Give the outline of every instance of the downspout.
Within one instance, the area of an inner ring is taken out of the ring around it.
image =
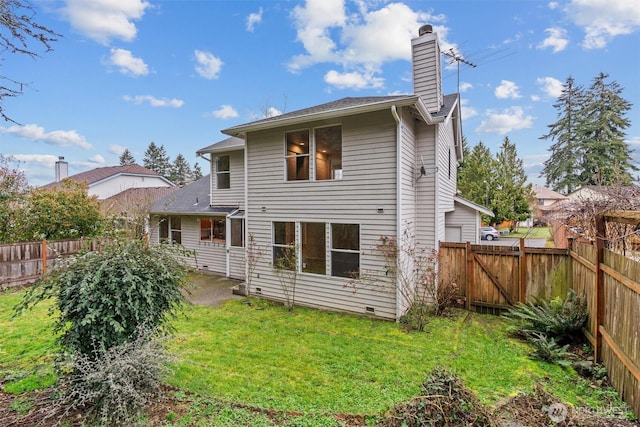
[[[400,118],[398,114],[396,105],[391,105],[391,113],[396,123],[396,176],[397,183],[396,194],[396,244],[401,245],[402,215],[402,164],[401,160],[402,146],[401,142],[402,132],[402,126]],[[400,291],[400,283],[396,282],[395,284],[396,290],[396,321],[398,321],[403,314],[401,308],[402,294]],[[396,272],[402,265],[399,258],[402,256],[399,250],[397,259]],[[398,281],[399,274],[396,274],[396,281]]]
[[[440,182],[439,177],[440,174],[436,173],[434,175],[434,241],[433,248],[439,251],[439,241],[438,236],[440,232],[438,228],[440,215],[440,197],[439,186]],[[435,130],[435,142],[434,153],[435,163],[436,167],[439,167],[439,140],[440,124],[434,124]]]
[[[244,171],[244,238],[245,262],[244,261],[245,272],[246,296],[249,296],[251,291],[248,284],[249,276],[248,258],[249,232],[249,215],[248,192],[248,136],[245,134],[243,151]]]

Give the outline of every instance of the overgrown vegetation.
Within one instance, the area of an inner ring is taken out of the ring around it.
[[[535,355],[541,359],[559,364],[563,366],[568,366],[572,357],[569,351],[569,344],[580,340],[581,332],[586,323],[588,316],[586,299],[585,295],[578,295],[574,290],[570,290],[564,299],[559,297],[549,300],[538,300],[524,304],[519,304],[507,312],[504,316],[516,320],[519,324],[518,329],[527,340],[535,348]]]
[[[437,316],[442,315],[445,309],[453,304],[458,289],[456,279],[440,277],[438,266],[439,256],[437,250],[421,246],[416,240],[414,236],[407,233],[399,244],[395,236],[381,236],[379,242],[373,249],[373,253],[384,259],[384,276],[380,271],[362,272],[344,286],[351,287],[355,293],[360,289],[365,288],[383,292],[398,292],[400,299],[397,304],[403,304],[408,307],[400,321],[411,329],[419,331],[423,331],[430,316]]]
[[[279,248],[278,256],[275,259],[273,267],[280,283],[285,299],[284,298],[285,305],[290,311],[294,309],[296,293],[296,288],[298,276],[298,257],[299,245],[292,243],[290,244]]]
[[[166,358],[157,340],[170,318],[174,317],[185,300],[181,291],[188,281],[187,267],[176,255],[176,246],[166,245],[149,246],[140,240],[107,242],[98,251],[83,253],[70,259],[65,265],[54,270],[30,289],[16,308],[17,315],[23,313],[44,300],[53,299],[54,331],[57,335],[61,353],[57,367],[65,397],[63,403],[70,411],[80,407],[91,408],[101,425],[121,424],[137,413],[158,389]]]

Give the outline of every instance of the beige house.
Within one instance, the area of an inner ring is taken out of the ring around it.
[[[406,312],[409,302],[404,300],[385,272],[384,260],[373,250],[383,236],[397,237],[402,244],[414,244],[424,248],[437,248],[447,237],[475,242],[478,234],[479,212],[488,213],[485,209],[456,196],[457,165],[462,158],[462,141],[459,94],[442,95],[439,38],[425,25],[412,43],[414,94],[404,95],[348,98],[224,129],[229,138],[198,151],[212,165],[209,186],[193,187],[195,183],[156,203],[152,209],[155,221],[155,241],[180,235],[181,244],[198,252],[197,264],[245,280],[248,272],[245,253],[261,253],[246,293],[274,300],[285,300],[280,278],[273,266],[289,249],[297,252],[297,304],[372,315],[395,320]],[[387,282],[386,292],[363,288],[355,293],[347,286],[353,275],[376,274],[381,284]],[[209,196],[205,206],[201,196]]]

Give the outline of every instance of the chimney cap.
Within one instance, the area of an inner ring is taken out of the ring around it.
[[[432,25],[427,24],[420,27],[418,32],[419,36],[421,36],[425,34],[429,34],[433,32],[433,28]]]
[[[64,161],[64,156],[58,156],[58,160],[60,161]]]

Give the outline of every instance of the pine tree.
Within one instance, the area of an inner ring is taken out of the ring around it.
[[[171,166],[171,172],[169,178],[169,180],[175,183],[180,184],[185,184],[192,181],[192,174],[191,167],[182,154],[179,153]]]
[[[481,141],[469,151],[468,147],[466,143],[466,139],[463,139],[463,162],[460,166],[457,176],[457,188],[461,195],[468,200],[483,206],[489,206],[489,201],[490,189],[492,186],[492,173],[495,168],[495,162],[488,147]]]
[[[551,153],[549,159],[544,162],[544,169],[540,174],[546,178],[546,185],[557,191],[567,194],[575,190],[581,183],[579,166],[582,156],[582,150],[578,134],[584,120],[583,107],[585,95],[582,87],[576,85],[574,80],[570,75],[563,86],[562,92],[557,101],[553,106],[557,111],[558,121],[548,126],[549,132],[540,138],[555,141],[549,150]]]
[[[198,162],[196,162],[193,167],[192,174],[192,179],[195,181],[203,177],[203,175],[202,171]]]
[[[496,157],[496,169],[494,172],[495,192],[490,206],[495,215],[494,219],[497,224],[503,221],[519,221],[527,219],[530,215],[530,202],[533,198],[531,184],[526,184],[527,178],[524,169],[522,160],[518,158],[516,147],[506,136]]]
[[[143,160],[143,166],[147,168],[155,171],[169,180],[170,170],[170,160],[163,145],[159,146],[159,147],[152,141],[145,152]]]
[[[136,163],[135,159],[133,155],[129,149],[125,149],[120,156],[119,159],[120,166],[127,166],[132,165]]]
[[[629,185],[632,181],[631,171],[639,170],[632,162],[631,152],[625,140],[625,129],[630,126],[630,120],[625,117],[626,113],[631,109],[631,103],[621,97],[622,87],[616,82],[607,83],[608,74],[600,73],[594,80],[587,93],[587,102],[584,107],[585,113],[585,123],[581,130],[581,141],[584,152],[580,177],[583,184],[588,185]]]

